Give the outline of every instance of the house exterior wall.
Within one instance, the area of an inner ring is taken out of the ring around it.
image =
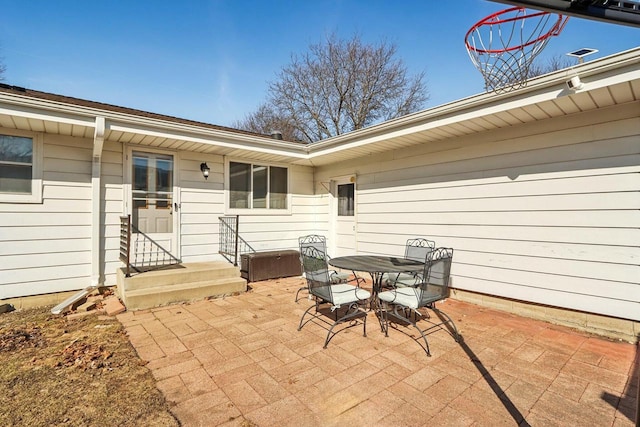
[[[180,205],[178,210],[180,259],[184,262],[196,262],[225,260],[219,253],[219,217],[225,215],[225,156],[184,151],[173,152],[176,159],[176,178],[179,195],[173,195]],[[289,165],[289,175],[291,213],[276,215],[249,210],[240,216],[240,234],[256,251],[265,250],[296,249],[298,235],[306,234],[316,225],[315,207],[318,203],[313,191],[313,168]],[[129,197],[123,186],[123,149],[126,153],[129,148],[145,152],[145,147],[134,146],[124,147],[118,143],[104,144],[102,177],[104,190],[106,247],[104,268],[106,285],[115,284],[115,272],[123,265],[119,259],[119,217],[124,210],[124,197]],[[200,170],[201,162],[206,162],[210,169],[209,177],[205,180]]]
[[[42,133],[43,203],[0,203],[0,300],[83,289],[91,284],[92,188],[91,184],[93,140],[88,139]],[[177,185],[179,193],[180,255],[184,262],[223,260],[219,253],[219,217],[225,215],[225,197],[224,156],[181,151],[175,152]],[[313,168],[289,165],[290,198],[291,210],[283,215],[266,215],[250,210],[240,216],[242,237],[257,250],[296,249],[299,235],[314,233],[317,222],[316,208],[319,200],[313,189]],[[129,146],[106,140],[101,154],[100,207],[100,283],[111,285],[116,284],[116,271],[123,266],[119,258],[120,217],[126,210],[126,203],[129,197],[125,180],[126,156],[129,148],[145,151],[145,147]],[[208,180],[203,179],[199,166],[205,160],[211,169]],[[15,130],[6,130],[9,135]]]
[[[92,141],[82,138],[65,137],[60,135],[42,134],[42,203],[0,203],[0,299],[80,289],[89,285],[91,278],[91,187]],[[13,134],[13,130],[0,128],[0,133]]]
[[[185,262],[195,262],[217,260],[223,259],[218,255],[218,238],[219,232],[218,217],[224,215],[224,160],[222,156],[204,155],[197,153],[182,152],[179,157],[180,197],[180,203],[179,218],[181,234],[180,240],[181,250],[181,259]],[[210,169],[210,177],[205,181],[199,167],[202,162],[206,162]]]
[[[311,234],[317,232],[318,217],[317,210],[319,197],[314,195],[313,184],[313,169],[309,167],[295,166],[289,166],[289,180],[291,213],[282,215],[263,215],[255,212],[240,216],[240,235],[257,251],[293,249],[298,249],[298,238],[303,235]]]
[[[180,158],[181,202],[180,220],[182,233],[181,237],[182,261],[189,262],[223,259],[218,255],[219,245],[219,217],[225,215],[225,158],[221,156],[203,156],[198,153],[182,152]],[[309,167],[289,166],[289,189],[291,210],[285,214],[275,214],[258,210],[248,210],[240,215],[240,236],[257,251],[268,250],[294,249],[298,248],[297,237],[312,232],[317,223],[316,208],[318,198],[314,195],[313,184],[313,169]],[[209,178],[205,181],[202,176],[199,165],[204,160],[210,168]]]
[[[627,319],[640,320],[640,131],[639,104],[635,102],[621,106],[489,132],[436,142],[321,168],[316,171],[316,191],[327,192],[319,183],[329,181],[332,177],[353,174],[357,176],[356,216],[358,253],[402,255],[404,242],[410,237],[424,236],[436,241],[437,246],[453,247],[455,251],[451,286],[459,289]],[[320,212],[329,211],[327,202]]]
[[[184,151],[176,152],[177,184],[179,195],[179,235],[180,257],[183,262],[199,262],[225,259],[219,254],[219,217],[225,215],[225,156]],[[313,193],[313,168],[288,165],[291,211],[281,215],[271,213],[265,214],[257,210],[248,210],[240,215],[240,235],[257,251],[266,250],[297,249],[297,239],[299,235],[308,233],[316,224],[315,208],[318,199]],[[111,230],[107,241],[113,239],[114,254],[107,252],[107,284],[115,283],[114,271],[122,265],[118,259],[117,244],[119,233],[119,221]],[[199,167],[202,162],[206,162],[210,169],[209,177],[205,181]],[[113,177],[113,186],[117,189],[117,177]],[[114,214],[113,221],[118,221],[119,212]]]

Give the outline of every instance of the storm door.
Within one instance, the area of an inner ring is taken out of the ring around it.
[[[355,201],[356,193],[355,177],[337,179],[331,180],[331,211],[330,238],[329,245],[331,249],[330,255],[334,257],[349,255],[353,255],[357,253],[356,230],[356,205]]]
[[[132,151],[132,170],[131,213],[132,225],[174,256],[178,256],[176,244],[176,215],[174,215],[174,190],[174,160],[173,155]]]

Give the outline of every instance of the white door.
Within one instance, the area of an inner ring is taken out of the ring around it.
[[[356,224],[356,186],[355,177],[349,177],[335,179],[331,181],[331,227],[329,247],[331,256],[335,257],[349,255],[357,254]]]
[[[132,225],[141,232],[175,257],[179,257],[176,237],[178,228],[176,209],[178,205],[174,198],[174,156],[170,154],[164,154],[151,152],[131,151],[131,217]],[[143,258],[145,263],[153,263],[162,257],[162,251],[152,248],[150,242],[137,234],[132,234],[132,257],[138,265]]]

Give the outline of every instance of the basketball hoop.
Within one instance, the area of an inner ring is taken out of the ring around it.
[[[467,33],[465,37],[465,44],[471,60],[484,77],[486,91],[492,90],[498,93],[510,91],[525,86],[527,81],[530,67],[534,59],[544,48],[552,36],[560,35],[569,17],[554,13],[537,11],[527,13],[527,9],[520,7],[514,7],[490,15],[476,23]]]

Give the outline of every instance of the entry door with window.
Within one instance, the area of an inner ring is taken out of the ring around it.
[[[356,234],[355,195],[355,183],[353,178],[331,180],[332,196],[332,216],[331,225],[332,225],[330,245],[332,250],[329,254],[333,257],[349,255],[353,255],[357,253]]]
[[[132,151],[132,224],[140,231],[145,234],[170,253],[177,257],[176,232],[177,226],[174,211],[174,161],[172,155]]]

